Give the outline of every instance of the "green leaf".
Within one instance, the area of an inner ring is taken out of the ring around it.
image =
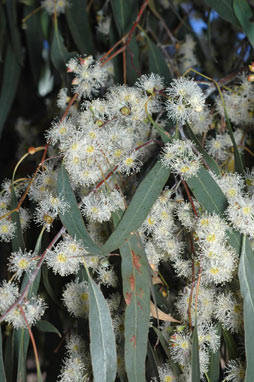
[[[192,378],[192,382],[200,382],[200,370],[199,351],[198,337],[197,328],[197,322],[196,320],[195,326],[192,337],[192,354],[191,358]]]
[[[51,46],[51,60],[55,68],[63,75],[66,73],[66,64],[70,59],[76,55],[76,53],[72,52],[68,52],[64,44],[64,42],[63,38],[58,29],[55,29],[53,34],[53,38]]]
[[[227,206],[227,200],[220,188],[215,181],[211,176],[207,170],[202,167],[198,171],[197,175],[192,177],[187,180],[188,185],[198,201],[200,202],[209,213],[215,213],[222,217],[224,211]]]
[[[17,252],[19,249],[24,250],[25,248],[25,246],[22,232],[19,214],[19,212],[15,212],[11,214],[11,218],[12,220],[15,224],[16,228],[15,235],[12,240],[11,242],[12,244],[12,250],[13,252]],[[15,209],[17,207],[18,203],[13,187],[11,187],[11,209]]]
[[[40,77],[42,66],[43,60],[42,62],[43,39],[43,34],[40,21],[41,17],[38,12],[31,17],[27,20],[25,32],[27,45],[28,53],[32,74],[36,85],[38,84]],[[37,5],[33,5],[32,7],[24,7],[24,17],[32,11],[37,8]]]
[[[18,85],[21,69],[20,65],[18,64],[13,48],[9,42],[7,49],[6,56],[4,60],[3,77],[0,96],[0,108],[1,112],[0,115],[0,135],[1,137],[2,130],[7,117],[15,97],[16,91]]]
[[[254,46],[254,23],[253,16],[254,16],[252,8],[251,8],[246,0],[233,0],[233,6],[235,14],[240,23],[242,28],[244,32],[248,38],[252,46]]]
[[[226,347],[228,357],[228,361],[229,360],[237,358],[237,345],[235,341],[234,336],[228,331],[222,328],[221,327],[222,334]]]
[[[254,276],[253,278],[254,270],[254,255],[249,243],[244,235],[243,237],[241,255],[239,268],[238,273],[240,284],[241,293],[243,297],[244,303],[244,320],[245,342],[245,349],[247,364],[245,382],[253,382],[254,378],[254,364],[253,360],[254,346],[254,319],[253,321],[254,313]]]
[[[210,156],[202,146],[200,142],[193,132],[189,125],[187,123],[186,129],[187,127],[187,134],[190,139],[194,142],[197,148],[202,155],[206,163],[209,167],[216,175],[220,175],[220,170],[218,165],[214,159]]]
[[[127,83],[130,85],[134,85],[138,77],[140,72],[139,51],[138,44],[137,44],[135,36],[131,39],[131,40],[128,48],[126,52],[126,61],[127,79]]]
[[[3,53],[4,47],[6,40],[6,19],[5,14],[2,3],[0,3],[0,62],[2,62],[3,58]]]
[[[17,14],[17,7],[16,0],[8,0],[6,3],[7,14],[7,18],[9,26],[9,29],[11,44],[13,48],[16,59],[19,65],[23,65],[23,56],[24,56],[22,47],[21,43],[20,28],[18,27]]]
[[[126,302],[125,319],[125,366],[129,382],[145,382],[145,361],[147,350],[147,344],[150,313],[150,274],[149,267],[144,250],[140,241],[138,235],[134,235],[124,244],[120,248],[120,252],[122,260],[121,269],[122,269],[123,293]]]
[[[102,252],[110,252],[120,247],[124,242],[130,236],[131,232],[136,232],[145,219],[154,203],[157,199],[169,177],[170,170],[163,167],[162,166],[159,160],[142,181],[138,187],[127,209],[118,225],[102,248]]]
[[[28,330],[26,329],[15,329],[13,333],[14,339],[14,364],[18,364],[17,375],[17,382],[25,382],[27,381],[26,376],[26,357],[28,349],[29,341],[29,337]]]
[[[205,2],[219,14],[222,18],[236,26],[240,26],[239,22],[235,15],[233,7],[233,0],[205,0]]]
[[[148,42],[148,51],[149,67],[149,71],[155,73],[157,73],[162,76],[165,80],[166,86],[167,84],[168,86],[172,79],[172,76],[170,72],[169,68],[161,51],[149,38],[147,38]]]
[[[135,21],[138,13],[138,2],[135,0],[112,0],[110,1],[112,8],[115,22],[117,26],[119,34],[120,37],[127,33],[131,27],[133,22]]]
[[[74,41],[79,50],[83,54],[94,54],[93,38],[90,27],[89,22],[89,17],[86,10],[87,4],[87,0],[75,0],[70,3],[70,6],[66,9],[65,13],[70,31]]]
[[[57,299],[55,295],[49,280],[49,270],[47,266],[43,264],[41,270],[42,268],[42,272],[43,284],[48,294],[54,303],[61,309],[62,309],[62,305],[60,303]]]
[[[57,334],[59,337],[63,337],[62,336],[58,329],[52,324],[49,321],[45,320],[40,320],[36,325],[37,329],[43,332],[49,332]]]
[[[208,374],[209,378],[209,382],[219,382],[220,372],[220,347],[215,353],[211,352],[210,353],[210,358]],[[218,336],[221,336],[221,327],[219,323],[217,323],[216,327]]]
[[[115,381],[117,365],[116,349],[115,336],[113,331],[112,320],[110,314],[109,308],[102,293],[96,283],[89,276],[89,317],[90,339],[90,347],[94,382],[110,382]]]
[[[2,341],[2,330],[0,326],[0,381],[3,382],[7,382],[6,378],[4,365],[3,358]]]
[[[149,363],[148,364],[149,375],[153,374],[151,375],[159,380],[158,367],[160,364],[159,358],[154,347],[151,344],[149,340],[148,339],[148,343],[147,354]]]
[[[13,381],[13,376],[15,373],[15,366],[13,362],[14,351],[12,350],[14,349],[13,342],[13,333],[8,333],[10,334],[6,335],[5,345],[4,354],[4,361],[6,376],[7,381]]]
[[[91,254],[102,255],[102,251],[94,242],[89,235],[84,223],[83,219],[76,200],[75,195],[72,189],[67,172],[62,164],[61,168],[59,169],[58,176],[57,188],[58,196],[68,203],[70,207],[64,214],[65,215],[60,214],[61,221],[66,228],[68,232],[72,237],[82,241],[86,250],[90,252]]]

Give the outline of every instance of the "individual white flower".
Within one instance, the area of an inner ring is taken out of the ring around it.
[[[66,118],[57,122],[56,121],[52,123],[52,127],[48,130],[47,131],[45,135],[47,140],[49,144],[55,145],[56,143],[60,143],[60,146],[62,150],[65,146],[67,141],[68,144],[75,134],[76,128],[73,122],[70,118]]]
[[[181,43],[180,47],[178,51],[179,60],[181,73],[184,73],[187,69],[196,67],[198,65],[198,61],[194,51],[195,51],[196,43],[192,36],[193,35],[187,34],[185,37],[185,42]]]
[[[66,284],[65,289],[63,293],[63,302],[70,314],[76,317],[80,317],[84,318],[88,316],[89,308],[89,292],[88,283],[85,281],[80,282],[80,283],[76,280]]]
[[[86,348],[84,339],[79,335],[75,334],[71,334],[67,342],[66,346],[67,354],[70,356],[78,356],[83,353],[85,352]]]
[[[217,134],[215,138],[210,138],[210,139],[206,141],[206,148],[207,152],[217,160],[222,161],[226,160],[230,154],[228,150],[232,145],[232,143],[229,139],[229,135],[226,133],[224,134]]]
[[[200,324],[204,322],[211,321],[215,311],[215,291],[213,288],[209,288],[202,285],[200,285],[198,293],[197,313],[198,321]],[[188,316],[188,311],[190,295],[192,289],[191,286],[186,286],[183,291],[180,292],[178,297],[176,303],[175,302],[176,309],[179,313],[183,321],[188,322],[189,317]],[[195,326],[196,303],[195,299],[196,293],[196,286],[195,286],[192,294],[191,309],[192,325]]]
[[[145,244],[144,248],[146,253],[147,259],[150,265],[152,265],[157,271],[158,266],[160,262],[163,257],[163,252],[156,247],[152,240],[148,240]]]
[[[7,218],[0,220],[0,240],[1,240],[5,242],[9,242],[14,238],[16,230],[16,223],[11,220],[9,216],[8,218]]]
[[[209,110],[208,107],[205,106],[201,112],[197,114],[196,115],[190,123],[190,126],[192,130],[195,135],[201,135],[208,132],[208,131],[213,120]]]
[[[211,249],[207,249],[203,250],[199,253],[199,261],[202,268],[202,279],[204,283],[214,283],[215,285],[219,284],[223,284],[232,280],[234,272],[237,266],[238,262],[238,256],[234,250],[230,247],[225,245],[225,243],[221,243],[221,246],[216,246],[216,250]]]
[[[177,363],[183,364],[183,365],[190,360],[191,354],[191,346],[192,348],[190,337],[190,333],[181,332],[177,332],[171,336],[170,339],[170,348],[169,346],[171,357],[172,355],[172,360]]]
[[[48,197],[38,203],[41,209],[44,213],[55,217],[59,214],[64,215],[64,214],[70,207],[69,203],[65,201],[63,197],[59,196],[54,196],[53,194],[49,193]]]
[[[86,250],[83,248],[81,243],[75,240],[70,236],[66,235],[62,241],[58,243],[56,247],[52,250],[48,250],[46,256],[45,260],[46,260],[48,266],[53,269],[54,273],[59,273],[62,277],[70,274],[74,274],[78,272],[80,264],[82,261],[83,257],[86,253]]]
[[[138,78],[138,79],[134,85],[140,88],[149,94],[153,94],[155,90],[156,91],[158,92],[164,88],[164,82],[162,78],[159,74],[151,73],[152,74],[148,75],[145,74]]]
[[[245,368],[242,363],[239,359],[235,359],[237,360],[230,360],[227,365],[225,370],[226,376],[223,380],[223,382],[244,382],[245,380]]]
[[[0,310],[1,314],[5,312],[16,300],[19,296],[19,290],[18,286],[14,283],[12,282],[4,280],[0,286]]]
[[[55,194],[56,194],[57,177],[57,170],[54,168],[55,166],[53,162],[48,162],[44,163],[43,168],[38,172],[33,181],[30,188],[29,192],[29,196],[33,201],[38,202],[46,198],[50,193]]]
[[[178,382],[178,378],[174,373],[169,363],[166,363],[161,366],[158,367],[158,371],[160,380],[160,382]]]
[[[243,325],[243,311],[242,302],[239,297],[235,295],[231,292],[223,293],[219,294],[216,298],[216,302],[214,311],[216,317],[222,324],[225,329],[230,331],[233,333],[238,333],[241,329]]]
[[[139,172],[142,165],[143,164],[141,160],[140,159],[140,154],[138,151],[134,151],[130,153],[126,155],[125,155],[124,159],[121,161],[118,167],[118,171],[127,175],[131,175],[131,174]]]
[[[199,241],[199,245],[202,249],[206,249],[211,250],[212,248],[216,249],[218,245],[220,248],[222,243],[226,237],[226,231],[228,227],[225,221],[216,214],[212,215],[205,213],[200,216],[197,222],[196,231]]]
[[[224,174],[220,176],[215,178],[215,180],[227,198],[230,202],[230,203],[236,201],[242,196],[244,189],[245,186],[243,177],[236,173],[224,173]]]
[[[58,14],[63,13],[65,12],[66,8],[70,6],[70,2],[67,0],[43,0],[42,2],[41,0],[41,5],[47,12],[47,13],[51,15],[55,13],[58,15]]]
[[[24,272],[25,272],[29,275],[34,268],[35,268],[37,261],[36,257],[32,251],[22,251],[20,248],[17,252],[13,252],[9,258],[8,267],[9,270],[14,273],[15,278],[20,279]]]
[[[71,82],[74,86],[74,92],[78,94],[80,98],[81,97],[92,99],[91,98],[99,93],[99,89],[105,86],[107,82],[108,78],[108,72],[100,63],[95,61],[92,56],[86,56],[84,57],[72,58],[67,64],[68,72],[73,72],[75,76],[74,80]]]
[[[42,298],[38,297],[31,297],[30,300],[24,301],[22,302],[22,306],[28,325],[31,326],[33,325],[40,320],[44,313],[47,306]],[[10,311],[6,316],[5,319],[8,323],[12,324],[14,328],[25,328],[28,326],[27,325],[24,318],[18,305]]]
[[[236,200],[230,201],[229,205],[225,212],[226,215],[235,229],[239,230],[240,232],[249,236],[252,238],[254,237],[254,197],[246,195],[247,196],[241,196]]]
[[[101,283],[108,287],[113,287],[113,288],[117,286],[118,279],[116,274],[113,268],[109,268],[101,266],[97,269],[98,278]]]
[[[70,101],[70,97],[67,95],[68,89],[66,88],[61,88],[58,94],[57,101],[57,106],[62,109],[65,110],[67,106],[69,101]]]
[[[112,212],[114,212],[119,209],[125,209],[123,197],[118,190],[114,190],[107,195],[102,189],[101,191],[93,192],[86,196],[82,200],[82,213],[91,220],[101,222],[110,220]]]
[[[253,123],[253,115],[254,103],[253,101],[254,97],[254,93],[253,84],[248,81],[246,73],[243,73],[239,78],[238,84],[234,86],[229,90],[223,91],[223,96],[228,116],[231,121],[236,125],[249,125]],[[220,97],[218,96],[216,101],[217,105],[217,109],[222,116],[225,116],[224,108],[223,103]]]
[[[197,114],[202,113],[205,103],[205,98],[199,86],[191,79],[182,77],[173,80],[170,88],[167,88],[166,92],[169,97],[166,103],[166,109],[170,118],[183,124],[187,122],[189,123],[197,118]]]
[[[21,207],[20,206],[19,213],[20,221],[22,232],[24,232],[29,226],[31,218],[30,211],[28,209]]]
[[[64,360],[64,364],[61,369],[61,372],[59,376],[57,381],[60,382],[89,382],[89,378],[86,371],[86,366],[83,359],[82,354],[78,354],[80,355],[73,355],[68,357]]]
[[[180,140],[175,140],[171,143],[166,143],[166,144],[161,155],[161,162],[164,167],[170,167],[175,174],[180,175],[185,179],[189,179],[188,178],[196,175],[201,165],[200,159],[202,155],[194,153],[192,146],[192,142],[189,140],[184,141]]]
[[[189,231],[193,231],[196,224],[196,217],[193,210],[191,203],[182,201],[184,202],[180,202],[176,205],[176,209],[175,213],[178,218],[183,226]],[[199,206],[197,202],[195,200],[194,205],[197,211],[198,210]]]

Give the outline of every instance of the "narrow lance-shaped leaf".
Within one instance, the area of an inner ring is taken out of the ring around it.
[[[112,234],[102,248],[102,252],[110,252],[120,247],[124,242],[130,236],[131,232],[136,232],[145,219],[154,203],[157,199],[165,184],[170,174],[170,170],[163,167],[160,161],[158,161],[139,185],[131,201],[121,220]]]
[[[122,271],[123,289],[123,293],[126,304],[125,317],[125,366],[129,381],[136,382],[145,382],[145,361],[147,349],[148,330],[149,326],[150,308],[150,276],[149,267],[144,250],[137,234],[132,236],[125,244],[120,247],[120,251],[122,259],[122,263],[121,267]]]
[[[119,36],[123,36],[124,34],[128,32],[128,31],[132,25],[132,22],[134,22],[137,16],[138,10],[138,2],[135,0],[110,0],[113,11],[114,19],[118,29],[119,35]]]
[[[89,235],[84,223],[83,219],[76,200],[75,195],[72,189],[67,172],[62,164],[58,174],[57,188],[58,196],[68,203],[70,207],[64,214],[60,214],[61,221],[66,228],[68,232],[72,237],[82,241],[87,251],[94,254],[98,255],[102,255],[100,248],[95,244]]]
[[[200,370],[199,351],[198,337],[197,326],[197,319],[195,325],[195,326],[192,337],[192,355],[191,359],[192,377],[192,382],[200,382]]]
[[[21,67],[18,62],[13,49],[10,43],[8,45],[6,54],[4,62],[3,75],[0,97],[0,111],[1,109],[0,118],[0,135],[1,137],[2,130],[7,117],[15,97],[16,91],[18,84],[20,75]]]
[[[21,65],[23,64],[23,56],[24,56],[22,47],[21,42],[20,28],[18,27],[17,6],[16,1],[14,0],[8,0],[6,3],[7,14],[7,18],[9,26],[10,39],[16,58],[17,62]]]
[[[41,27],[39,29],[41,16],[40,13],[36,13],[26,21],[27,26],[25,31],[28,53],[30,64],[31,69],[35,83],[37,86],[39,81],[41,72],[42,65],[43,61],[42,60],[43,38],[43,32]],[[36,9],[37,5],[34,5],[24,8],[24,16],[27,16],[32,10]]]
[[[245,348],[247,363],[245,382],[253,382],[254,378],[254,365],[253,361],[254,343],[254,319],[253,321],[254,313],[254,276],[253,278],[254,270],[254,256],[251,250],[249,242],[246,242],[245,234],[243,237],[241,254],[240,263],[238,271],[238,277],[239,275],[241,293],[243,297],[244,303],[244,320],[245,342]]]
[[[216,352],[214,352],[210,351],[209,363],[209,367],[208,374],[210,382],[219,382],[220,374],[220,348],[218,348]],[[219,323],[217,323],[216,327],[218,336],[221,336],[221,327]]]
[[[55,29],[54,31],[52,43],[51,48],[51,60],[55,68],[63,75],[66,73],[66,64],[69,60],[71,58],[75,56],[76,54],[72,52],[68,52],[64,44],[63,38],[58,29]]]
[[[244,32],[248,38],[252,46],[254,46],[254,22],[253,18],[254,16],[252,8],[250,6],[246,0],[233,0],[233,6],[235,14],[240,23],[242,28]]]
[[[87,6],[87,0],[75,0],[75,2],[70,2],[70,6],[67,8],[65,13],[70,31],[74,41],[81,53],[89,54],[93,54],[94,52],[93,39],[89,23],[88,15],[86,10]]]
[[[205,0],[205,2],[219,14],[222,18],[236,26],[240,26],[239,22],[234,12],[233,5],[233,0]]]
[[[166,86],[167,84],[168,86],[171,81],[172,77],[169,69],[167,65],[164,57],[159,47],[157,47],[148,37],[148,49],[149,67],[149,71],[155,73],[157,73],[162,76],[165,80]]]
[[[2,334],[1,325],[0,327],[0,381],[3,382],[7,382],[5,372],[4,364],[3,359],[2,342]]]
[[[115,338],[109,308],[102,293],[99,288],[89,275],[88,279],[89,285],[89,317],[90,339],[90,347],[94,382],[111,382],[115,380],[117,366],[116,347]]]
[[[41,331],[44,332],[49,332],[57,334],[60,337],[62,337],[61,333],[59,331],[53,324],[46,320],[41,320],[36,324],[36,328]]]

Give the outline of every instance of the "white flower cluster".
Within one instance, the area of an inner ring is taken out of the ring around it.
[[[170,167],[176,175],[181,175],[185,180],[192,176],[195,176],[201,166],[201,161],[200,163],[201,155],[198,153],[194,153],[193,148],[193,143],[189,140],[184,141],[180,140],[175,140],[171,143],[166,143],[161,156],[161,161],[164,167]]]
[[[35,324],[40,320],[44,313],[47,307],[43,299],[39,297],[32,296],[29,300],[24,300],[21,305],[19,304],[14,307],[5,317],[5,321],[13,325],[14,328],[27,328],[27,323],[30,327]],[[12,282],[4,280],[0,287],[0,314],[5,313],[8,308],[15,302],[20,295],[18,286]],[[24,318],[25,315],[26,321]]]
[[[253,83],[250,82],[246,73],[243,73],[239,79],[239,83],[237,86],[233,86],[231,90],[223,91],[223,97],[228,116],[231,121],[236,125],[251,125],[253,122],[254,100],[254,88]],[[217,105],[217,109],[219,113],[223,116],[225,116],[224,108],[223,103],[220,97],[218,96],[216,101]]]
[[[175,121],[183,124],[187,122],[188,123],[198,120],[198,115],[202,112],[205,106],[205,98],[200,87],[191,79],[181,77],[173,80],[170,88],[167,88],[166,92],[168,96],[168,99],[166,103],[166,109],[168,112],[168,117]]]
[[[210,215],[204,214],[199,218],[196,228],[196,233],[198,237],[199,252],[198,257],[202,271],[202,280],[206,283],[222,284],[232,280],[234,270],[235,270],[238,263],[238,257],[232,247],[231,248],[227,242],[226,229],[228,228],[224,221],[218,215]]]
[[[181,73],[183,73],[188,69],[196,67],[198,64],[198,60],[196,56],[194,50],[195,52],[196,43],[192,36],[193,35],[187,34],[185,37],[185,41],[181,44],[177,53],[178,53],[180,66]]]
[[[74,334],[72,334],[69,339],[66,345],[67,352],[67,356],[64,360],[64,363],[61,369],[61,372],[58,378],[58,382],[89,382],[90,378],[87,370],[90,365],[90,360],[87,354],[86,349],[85,343],[82,337]]]

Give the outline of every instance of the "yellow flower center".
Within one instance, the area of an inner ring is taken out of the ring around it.
[[[67,260],[67,258],[65,254],[63,253],[59,253],[57,256],[57,258],[58,262],[63,263],[65,263]]]
[[[2,225],[1,228],[1,232],[4,233],[8,233],[9,230],[8,225]]]
[[[131,158],[127,158],[125,161],[125,163],[127,166],[131,166],[134,162],[135,161]]]
[[[28,265],[28,263],[27,259],[20,259],[19,263],[18,264],[19,268],[22,269],[26,269]]]

